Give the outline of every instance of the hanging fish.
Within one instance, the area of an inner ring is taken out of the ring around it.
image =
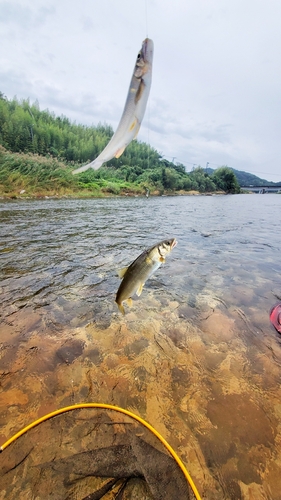
[[[150,90],[152,77],[153,41],[147,38],[143,42],[142,47],[138,54],[131,81],[124,110],[119,124],[113,136],[105,148],[95,160],[73,171],[72,174],[83,172],[90,168],[97,170],[103,163],[108,161],[114,157],[119,158],[122,154],[130,142],[135,139],[139,131],[142,120],[144,116]]]
[[[120,311],[121,311],[124,316],[125,312],[122,302],[126,300],[130,300],[132,295],[136,293],[139,297],[145,283],[160,266],[161,264],[165,262],[165,258],[177,244],[175,237],[174,239],[165,240],[144,251],[128,268],[123,269],[118,273],[120,278],[123,278],[116,295],[116,302]]]

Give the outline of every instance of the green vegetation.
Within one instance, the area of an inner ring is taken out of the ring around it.
[[[10,101],[0,92],[0,195],[16,196],[20,193],[25,196],[34,195],[55,195],[96,196],[146,193],[146,189],[155,194],[195,191],[202,193],[220,190],[229,193],[237,193],[241,190],[233,171],[227,167],[222,167],[210,175],[200,167],[186,174],[184,165],[172,163],[162,158],[157,151],[145,143],[133,141],[119,159],[113,159],[97,171],[91,169],[76,176],[71,173],[73,169],[94,159],[106,145],[113,133],[110,126],[100,124],[96,127],[88,127],[74,123],[64,116],[58,117],[47,110],[40,111],[38,102],[31,104],[28,99],[19,101],[15,98]]]

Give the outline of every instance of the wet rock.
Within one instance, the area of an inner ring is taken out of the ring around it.
[[[262,445],[266,447],[272,447],[274,443],[276,433],[274,420],[268,418],[263,408],[250,400],[248,395],[240,395],[232,394],[218,396],[207,403],[207,415],[214,426],[224,433],[226,440],[230,440],[239,439],[242,445],[250,447],[256,445]]]
[[[77,358],[82,355],[84,348],[84,342],[79,340],[70,340],[65,342],[63,346],[58,349],[55,354],[54,362],[54,366],[55,365],[62,363],[71,364]]]
[[[87,356],[91,362],[92,363],[97,366],[98,366],[101,364],[102,360],[102,356],[99,350],[100,349],[95,348],[87,351]],[[82,355],[82,352],[81,353]]]
[[[148,345],[148,340],[144,338],[143,338],[135,340],[133,343],[132,343],[126,346],[124,350],[125,355],[129,358],[127,359],[134,359],[138,354],[139,356],[140,352],[144,350]]]

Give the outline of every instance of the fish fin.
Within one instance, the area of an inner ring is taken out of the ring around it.
[[[72,171],[72,174],[75,175],[83,172],[91,168],[95,170],[99,169],[103,163],[103,161],[99,159],[97,159],[92,162],[87,164]]]
[[[126,147],[126,145],[123,147],[118,149],[114,156],[116,157],[114,158],[119,158],[123,153]]]
[[[134,140],[136,140],[138,133],[140,129],[140,125],[139,122],[136,130],[135,135],[133,139]]]
[[[136,295],[139,296],[141,295],[143,289],[144,283],[141,283],[136,292]]]
[[[135,97],[135,104],[141,99],[145,86],[145,84],[143,80],[141,80],[141,81],[136,94]]]
[[[135,119],[132,123],[129,129],[129,131],[132,131],[135,127],[137,124],[137,119]]]
[[[159,260],[161,263],[165,263],[165,258],[161,256],[159,259]]]
[[[118,271],[118,275],[120,279],[122,279],[127,271],[128,267],[125,267],[123,268]]]
[[[127,300],[128,306],[131,307],[132,307],[133,302],[131,297],[130,296]]]
[[[135,134],[133,138],[133,140],[137,138],[138,133],[140,129],[140,124],[136,117],[131,125],[129,129],[130,132],[134,130],[135,128]]]
[[[117,303],[119,310],[122,314],[123,315],[125,315],[125,310],[123,305],[121,304],[119,304]]]

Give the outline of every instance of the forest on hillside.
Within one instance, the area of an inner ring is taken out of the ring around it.
[[[229,193],[238,193],[240,188],[235,175],[232,170],[224,166],[210,174],[200,167],[195,168],[192,172],[186,173],[184,165],[170,162],[163,158],[154,148],[143,142],[133,141],[119,159],[113,159],[96,171],[91,169],[74,177],[71,173],[73,169],[96,158],[106,145],[113,134],[112,128],[106,124],[89,127],[80,124],[72,123],[66,116],[57,116],[48,110],[40,110],[39,102],[31,103],[29,99],[19,100],[15,97],[9,101],[0,91],[0,194],[10,193],[14,191],[37,192],[79,193],[84,191],[92,194],[103,193],[121,194],[128,192],[142,193],[148,191],[158,193],[195,190],[202,193],[220,190]]]

